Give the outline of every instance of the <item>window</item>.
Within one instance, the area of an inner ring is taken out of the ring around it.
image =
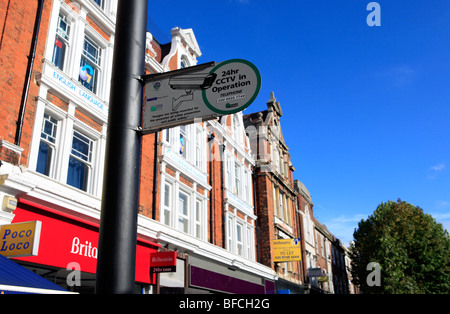
[[[234,191],[236,195],[240,195],[240,191],[241,173],[241,168],[240,164],[236,163],[235,164],[235,182]]]
[[[189,63],[186,58],[186,56],[182,56],[180,63],[180,69],[182,69],[188,67],[189,67]]]
[[[312,245],[314,246],[314,232],[313,228],[314,228],[311,218],[309,209],[308,205],[306,205],[304,206],[305,212],[305,216],[304,225],[306,232],[306,241],[307,241]]]
[[[232,131],[233,130],[232,134],[233,138],[236,142],[241,143],[242,141],[242,135],[241,133],[239,117],[235,114],[233,116],[232,114],[233,127]]]
[[[227,179],[227,188],[230,189],[231,192],[233,184],[232,178],[232,174],[231,170],[232,166],[232,161],[231,156],[227,154],[226,170],[227,174],[226,173]]]
[[[99,76],[101,64],[101,55],[102,51],[99,45],[97,44],[87,36],[85,37],[81,59],[79,78],[79,80],[83,86],[94,93],[98,93],[97,92],[99,81]]]
[[[276,188],[277,187],[273,186],[273,211],[276,212],[277,212],[277,201]]]
[[[178,224],[177,226],[178,230],[182,231],[189,234],[189,196],[183,192],[179,191],[178,206]]]
[[[227,250],[250,260],[254,260],[255,256],[254,251],[254,227],[249,223],[245,220],[239,218],[231,212],[227,212],[227,224],[226,228]]]
[[[165,138],[164,138],[166,142],[170,144],[171,133],[171,129],[166,129],[165,132]]]
[[[44,118],[42,126],[40,143],[37,162],[37,166],[36,171],[49,177],[53,159],[55,155],[56,147],[56,139],[58,128],[58,121],[54,118],[47,114],[44,114]]]
[[[69,160],[69,164],[67,180],[67,184],[87,192],[88,188],[89,176],[90,176],[94,142],[87,137],[76,131],[74,131],[73,136],[72,148]]]
[[[284,172],[284,156],[285,155],[281,154],[280,153],[279,164],[280,162],[279,167],[280,174],[282,174],[283,176]]]
[[[104,0],[94,0],[94,1],[100,8],[104,9]]]
[[[173,177],[163,175],[160,219],[161,223],[197,238],[201,240],[206,240],[207,232],[206,198],[192,190],[185,187],[181,190],[179,181],[174,181]]]
[[[67,16],[60,13],[58,20],[58,24],[56,33],[55,44],[53,52],[52,61],[59,69],[64,70],[64,65],[66,58],[70,37],[70,25],[67,20]]]
[[[250,201],[251,190],[249,186],[250,176],[248,169],[245,168],[244,170],[243,185],[244,183],[243,192],[244,196],[243,198],[246,202],[250,203],[251,199]]]
[[[185,125],[168,129],[163,132],[163,141],[166,146],[170,146],[172,151],[177,154],[202,172],[206,172],[206,156],[207,151],[205,147],[207,144],[204,128],[199,124],[191,124],[189,125]]]
[[[202,155],[201,151],[202,135],[202,130],[197,128],[196,130],[195,149],[195,161],[194,161],[197,168],[202,168]]]
[[[247,252],[247,256],[250,260],[251,259],[253,255],[252,250],[252,232],[250,228],[247,228],[246,243]]]
[[[244,244],[243,237],[243,226],[239,223],[237,223],[236,226],[236,238],[237,250],[237,254],[242,256],[243,254],[243,242]]]
[[[279,172],[279,153],[277,145],[275,140],[273,140],[272,143],[272,164],[275,169]]]
[[[171,224],[171,195],[172,187],[169,183],[165,183],[164,188],[164,193],[163,212],[163,223],[170,226]]]
[[[187,159],[188,153],[189,140],[188,139],[188,131],[187,126],[180,126],[180,155],[184,156],[182,157],[186,159]]]
[[[284,197],[282,193],[279,193],[279,218],[282,220],[286,219],[284,217],[283,198],[284,198]]]
[[[233,236],[232,229],[233,231],[232,225],[233,227],[233,221],[232,217],[228,217],[227,220],[227,249],[230,251],[232,251],[233,245]]]
[[[197,199],[196,201],[195,216],[195,237],[199,239],[202,239],[202,203],[201,201]]]

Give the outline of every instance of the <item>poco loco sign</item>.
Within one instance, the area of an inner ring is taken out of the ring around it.
[[[39,247],[39,243],[42,223],[38,220],[33,222],[20,223],[14,224],[4,225],[0,227],[0,254],[6,257],[14,257],[37,256]]]

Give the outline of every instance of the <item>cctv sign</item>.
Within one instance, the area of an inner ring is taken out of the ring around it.
[[[235,59],[215,64],[214,62],[160,74],[153,74],[143,77],[146,83],[145,88],[144,121],[144,133],[151,133],[176,126],[189,124],[199,120],[204,121],[216,118],[223,115],[236,113],[245,109],[254,101],[259,93],[261,85],[261,77],[257,68],[250,62],[240,59]]]

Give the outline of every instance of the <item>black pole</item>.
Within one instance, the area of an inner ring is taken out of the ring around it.
[[[143,88],[139,77],[145,73],[145,50],[148,1],[138,0],[118,0],[113,67],[112,75],[104,176],[99,241],[99,248],[97,265],[96,294],[134,294],[136,254],[138,206],[140,166],[141,140],[137,130],[141,125],[141,118],[143,95]]]

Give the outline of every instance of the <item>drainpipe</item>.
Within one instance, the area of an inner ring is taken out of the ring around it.
[[[40,27],[42,16],[43,8],[45,0],[38,0],[38,5],[37,12],[33,34],[32,45],[31,43],[30,52],[28,56],[28,62],[24,85],[18,119],[17,124],[15,139],[15,145],[20,146],[23,126],[26,106],[28,96],[29,92],[29,88],[31,79],[38,41]]]
[[[223,243],[222,244],[223,248],[226,248],[226,234],[225,236],[226,228],[225,228],[227,221],[226,223],[225,198],[225,194],[224,196],[225,191],[224,182],[225,178],[224,173],[224,153],[226,149],[226,145],[224,144],[223,144],[220,150],[221,166],[221,177],[222,177],[221,181],[222,201],[222,239]]]
[[[210,198],[210,221],[209,219],[210,227],[210,243],[215,244],[216,242],[214,236],[214,218],[213,202],[214,198],[213,197],[214,195],[213,190],[214,192],[213,179],[213,153],[215,134],[213,133],[212,132],[209,138],[210,148],[210,184],[212,188],[211,187]]]
[[[158,160],[159,140],[159,132],[155,132],[154,156],[154,172],[153,189],[152,194],[153,192],[153,197],[152,216],[153,220],[156,220],[157,199],[157,189],[158,171],[159,173],[158,164]]]

